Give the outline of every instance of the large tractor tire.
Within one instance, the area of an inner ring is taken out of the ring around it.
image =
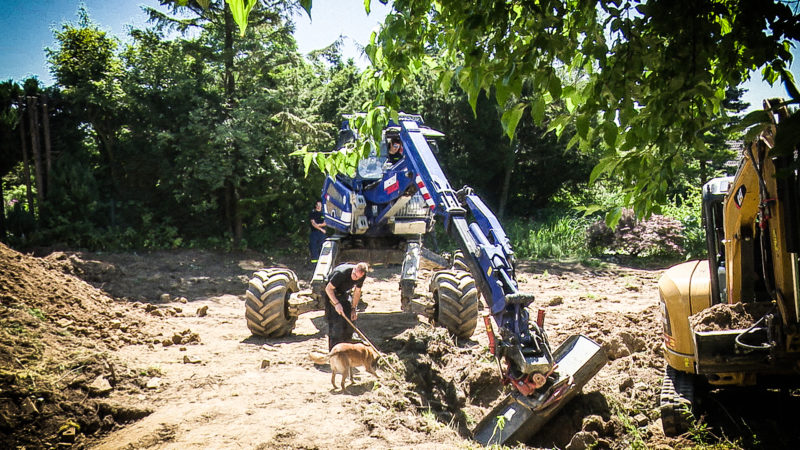
[[[436,273],[431,281],[430,289],[433,294],[435,304],[434,323],[443,326],[456,337],[467,339],[471,337],[477,325],[478,313],[478,293],[474,280],[468,271],[458,270],[443,270]]]
[[[459,250],[454,253],[453,257],[452,268],[454,270],[460,270],[470,272],[470,269],[467,263],[462,251]]]
[[[282,337],[291,332],[294,327],[297,317],[290,316],[288,312],[289,298],[292,293],[298,291],[297,276],[289,269],[265,269],[255,272],[248,285],[245,305],[246,309],[245,316],[248,328],[254,335],[266,337]]]

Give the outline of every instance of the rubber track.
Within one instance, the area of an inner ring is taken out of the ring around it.
[[[670,436],[676,436],[688,431],[691,422],[693,418],[691,407],[694,401],[694,382],[693,375],[678,371],[667,364],[664,373],[660,398],[660,406],[662,425],[665,435]]]

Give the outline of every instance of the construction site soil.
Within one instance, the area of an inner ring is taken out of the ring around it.
[[[0,448],[70,448],[124,449],[291,448],[480,448],[470,437],[470,430],[509,390],[500,383],[497,366],[487,349],[487,336],[481,320],[471,340],[456,340],[421,317],[399,312],[398,267],[375,267],[364,284],[365,307],[356,324],[388,358],[377,379],[362,370],[344,393],[331,387],[329,368],[310,362],[309,353],[327,349],[323,313],[314,311],[299,317],[292,335],[274,340],[252,336],[244,321],[244,291],[254,269],[278,265],[294,268],[306,288],[312,269],[299,258],[275,257],[253,252],[227,253],[187,250],[141,253],[38,252],[24,255],[0,244]],[[524,261],[517,266],[521,289],[537,295],[531,309],[546,309],[546,331],[554,348],[572,334],[584,334],[602,345],[610,361],[556,417],[523,448],[680,448],[703,444],[747,448],[800,448],[800,436],[792,431],[800,415],[800,399],[793,390],[731,389],[702,391],[697,424],[685,436],[665,437],[661,430],[658,401],[664,365],[660,352],[662,329],[656,284],[663,268],[639,269],[601,262],[588,267],[576,262]],[[428,286],[425,272],[418,286]]]

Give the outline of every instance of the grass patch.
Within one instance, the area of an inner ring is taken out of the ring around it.
[[[524,219],[511,219],[506,226],[506,231],[518,258],[534,259],[586,258],[590,256],[586,244],[586,228],[590,222],[586,219],[570,215],[560,215],[550,214],[538,221],[532,221]]]
[[[38,308],[32,308],[28,310],[28,311],[32,316],[38,319],[43,321],[46,320],[46,315]]]

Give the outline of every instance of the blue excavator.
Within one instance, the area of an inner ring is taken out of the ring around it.
[[[246,292],[246,322],[253,335],[279,337],[290,333],[298,316],[309,311],[324,309],[324,289],[329,272],[340,262],[366,261],[372,264],[395,264],[401,266],[400,291],[402,311],[421,315],[444,327],[457,338],[468,339],[474,332],[479,319],[481,296],[488,311],[484,316],[491,351],[500,364],[502,381],[514,388],[473,430],[473,439],[484,445],[526,442],[601,369],[607,360],[599,345],[583,335],[570,336],[553,352],[543,327],[544,314],[541,310],[535,321],[530,321],[530,308],[535,296],[519,290],[515,272],[514,253],[509,240],[497,218],[480,198],[467,186],[457,190],[451,187],[436,158],[436,139],[445,135],[423,124],[422,116],[400,113],[397,122],[391,120],[383,131],[380,146],[359,163],[354,177],[341,174],[327,177],[321,192],[326,225],[335,232],[324,241],[311,281],[311,289],[300,291],[295,272],[285,268],[267,268],[255,272]],[[433,230],[438,220],[461,249],[448,258],[423,246],[423,236]],[[354,116],[345,116],[337,142],[337,149],[356,139],[356,131],[349,125]],[[433,270],[428,292],[421,295],[416,287],[420,267]],[[388,158],[390,142],[399,139],[402,144],[402,158]]]

